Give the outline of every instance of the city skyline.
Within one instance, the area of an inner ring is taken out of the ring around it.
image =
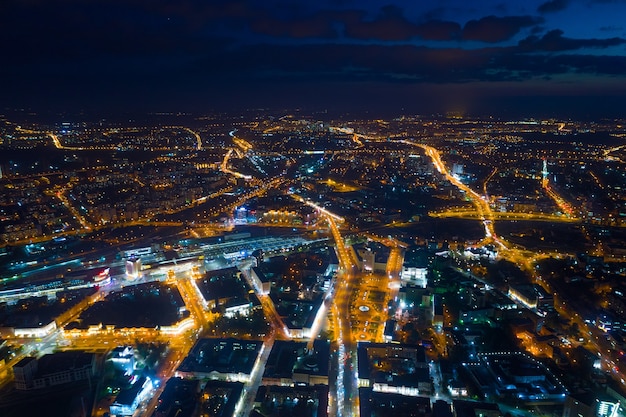
[[[403,2],[398,0],[179,0],[6,0],[0,3],[0,32],[4,41],[0,74],[0,417],[199,417],[626,417],[626,23],[626,0],[453,0]]]
[[[626,125],[623,120],[507,119],[448,116],[402,116],[384,119],[256,110],[241,113],[155,114],[145,120],[77,120],[63,114],[53,123],[0,118],[0,415],[37,417],[43,407],[52,415],[193,416],[199,410],[237,417],[282,416],[307,417],[393,415],[439,417],[488,415],[615,417],[626,415],[626,368],[622,361],[626,347],[626,203],[623,197]]]

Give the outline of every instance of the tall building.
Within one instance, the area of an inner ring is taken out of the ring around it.
[[[462,175],[464,172],[464,165],[462,164],[454,163],[452,169],[452,174],[455,175]]]
[[[126,277],[130,280],[134,280],[140,277],[141,273],[141,265],[142,267],[141,259],[133,255],[126,262]]]

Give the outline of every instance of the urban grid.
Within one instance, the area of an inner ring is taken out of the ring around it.
[[[0,32],[7,37],[0,73],[0,417],[626,417],[626,28],[626,3],[620,0],[573,0],[398,2],[198,1],[9,1],[0,6]]]

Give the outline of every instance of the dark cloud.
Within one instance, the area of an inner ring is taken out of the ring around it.
[[[231,68],[244,72],[240,78],[255,79],[262,83],[283,80],[342,80],[346,82],[366,81],[451,83],[519,81],[546,79],[558,75],[577,73],[605,76],[621,75],[626,67],[626,56],[564,55],[543,54],[540,50],[531,53],[518,47],[491,47],[468,50],[459,48],[440,49],[405,45],[349,45],[325,44],[293,46],[289,45],[247,45],[238,53],[220,60]],[[198,67],[198,73],[216,70],[214,59]]]
[[[584,55],[559,55],[552,58],[554,62],[566,67],[571,71],[583,74],[606,75],[617,76],[624,75],[624,68],[626,68],[626,57],[622,56],[606,56]]]
[[[352,12],[343,15],[343,23],[345,26],[345,35],[351,38],[360,39],[373,39],[387,41],[395,41],[408,40],[416,36],[418,31],[416,25],[408,20],[403,16],[402,11],[394,7],[382,8],[380,15],[372,20],[367,20],[365,12]]]
[[[507,3],[499,3],[494,6],[494,9],[500,14],[508,14],[509,6]]]
[[[9,56],[31,62],[38,62],[56,59],[65,62],[94,57],[117,59],[155,55],[166,57],[204,51],[224,42],[225,36],[202,33],[206,25],[213,25],[216,19],[225,19],[226,14],[239,15],[244,12],[236,6],[236,2],[222,9],[204,6],[197,2],[185,2],[175,3],[155,2],[148,5],[144,2],[103,1],[85,2],[65,0],[61,12],[59,3],[31,0],[32,3],[12,4],[0,16],[0,23],[7,40],[4,53]],[[37,7],[27,7],[33,4]]]
[[[541,4],[536,10],[540,13],[550,13],[557,12],[563,10],[567,8],[569,4],[569,0],[550,0]]]
[[[618,32],[623,30],[625,29],[621,26],[611,25],[607,26],[603,26],[599,28],[600,31],[605,32]]]
[[[282,19],[278,19],[266,14],[262,16],[258,16],[251,20],[250,27],[254,32],[278,37],[298,38],[334,38],[338,36],[335,22],[330,13],[326,12],[318,12],[313,15],[302,18]]]
[[[471,20],[467,22],[462,31],[462,39],[467,40],[481,41],[488,43],[495,43],[505,41],[510,39],[519,32],[522,28],[533,26],[543,21],[538,18],[530,16],[508,16],[504,17],[488,16],[477,20]]]
[[[432,20],[418,25],[415,30],[416,35],[425,40],[442,41],[456,40],[461,38],[461,26],[455,22]]]
[[[270,0],[263,2],[248,0],[150,0],[54,0],[7,0],[0,3],[0,26],[3,36],[3,63],[0,67],[0,89],[5,102],[12,97],[19,99],[25,91],[33,97],[44,95],[82,98],[100,95],[135,97],[166,96],[183,91],[199,95],[227,97],[232,89],[253,89],[265,86],[305,85],[375,83],[386,85],[448,84],[521,82],[556,78],[560,75],[598,76],[613,80],[625,75],[626,57],[581,54],[576,51],[588,48],[608,48],[626,44],[626,40],[619,37],[579,39],[567,38],[561,30],[545,31],[552,23],[533,16],[489,16],[459,24],[467,19],[467,11],[451,13],[449,9],[436,9],[415,19],[398,7],[386,7],[373,11],[364,9],[317,9],[313,2],[290,6],[289,2]],[[438,41],[458,41],[455,48],[432,46]],[[266,86],[270,99],[277,90]],[[417,46],[423,39],[432,47]],[[365,7],[357,1],[348,6]]]
[[[576,50],[584,48],[604,48],[626,44],[626,39],[616,37],[604,39],[576,39],[563,37],[563,31],[557,29],[548,32],[542,37],[530,36],[520,41],[519,46],[520,50],[527,52],[534,51],[548,51],[552,52],[559,51]]]
[[[437,7],[425,12],[422,16],[422,20],[425,21],[436,20],[440,20],[444,19],[444,16],[446,12],[446,8],[444,7]]]
[[[439,41],[459,40],[461,36],[461,26],[456,22],[436,20],[428,20],[418,24],[407,19],[403,14],[402,10],[394,7],[384,7],[378,16],[369,20],[364,12],[354,10],[326,14],[333,20],[335,25],[340,24],[344,26],[344,33],[348,38],[364,40],[395,41],[405,41],[417,38],[426,40]]]
[[[256,66],[264,69],[262,77],[276,77],[280,78],[291,77],[312,79],[322,77],[331,77],[335,79],[358,80],[384,79],[389,80],[427,80],[440,82],[447,80],[466,81],[474,78],[489,62],[494,52],[489,48],[478,50],[465,50],[458,48],[438,49],[405,45],[341,45],[335,44],[296,46],[286,45],[247,45],[240,54],[227,61],[235,68],[246,68],[241,60],[245,58],[245,62],[254,62]]]
[[[533,35],[537,35],[545,31],[545,28],[541,26],[535,26],[531,29],[530,33]]]
[[[324,18],[316,21],[320,26],[324,25],[329,31],[339,23],[344,24],[344,35],[350,38],[365,40],[394,41],[405,41],[417,38],[435,41],[468,40],[495,43],[509,40],[518,33],[522,28],[532,26],[542,22],[541,18],[526,16],[507,16],[503,17],[489,16],[476,20],[471,20],[462,28],[457,22],[434,19],[416,23],[408,20],[400,9],[393,7],[382,8],[380,15],[372,19],[366,17],[365,11],[348,11],[323,14]],[[273,25],[274,28],[282,28],[282,24]]]

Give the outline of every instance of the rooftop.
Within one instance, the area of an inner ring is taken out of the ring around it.
[[[183,361],[178,369],[180,372],[194,372],[209,373],[213,372],[224,373],[238,373],[249,374],[252,370],[255,361],[262,345],[262,341],[241,340],[230,338],[225,339],[199,339],[189,354]]]

